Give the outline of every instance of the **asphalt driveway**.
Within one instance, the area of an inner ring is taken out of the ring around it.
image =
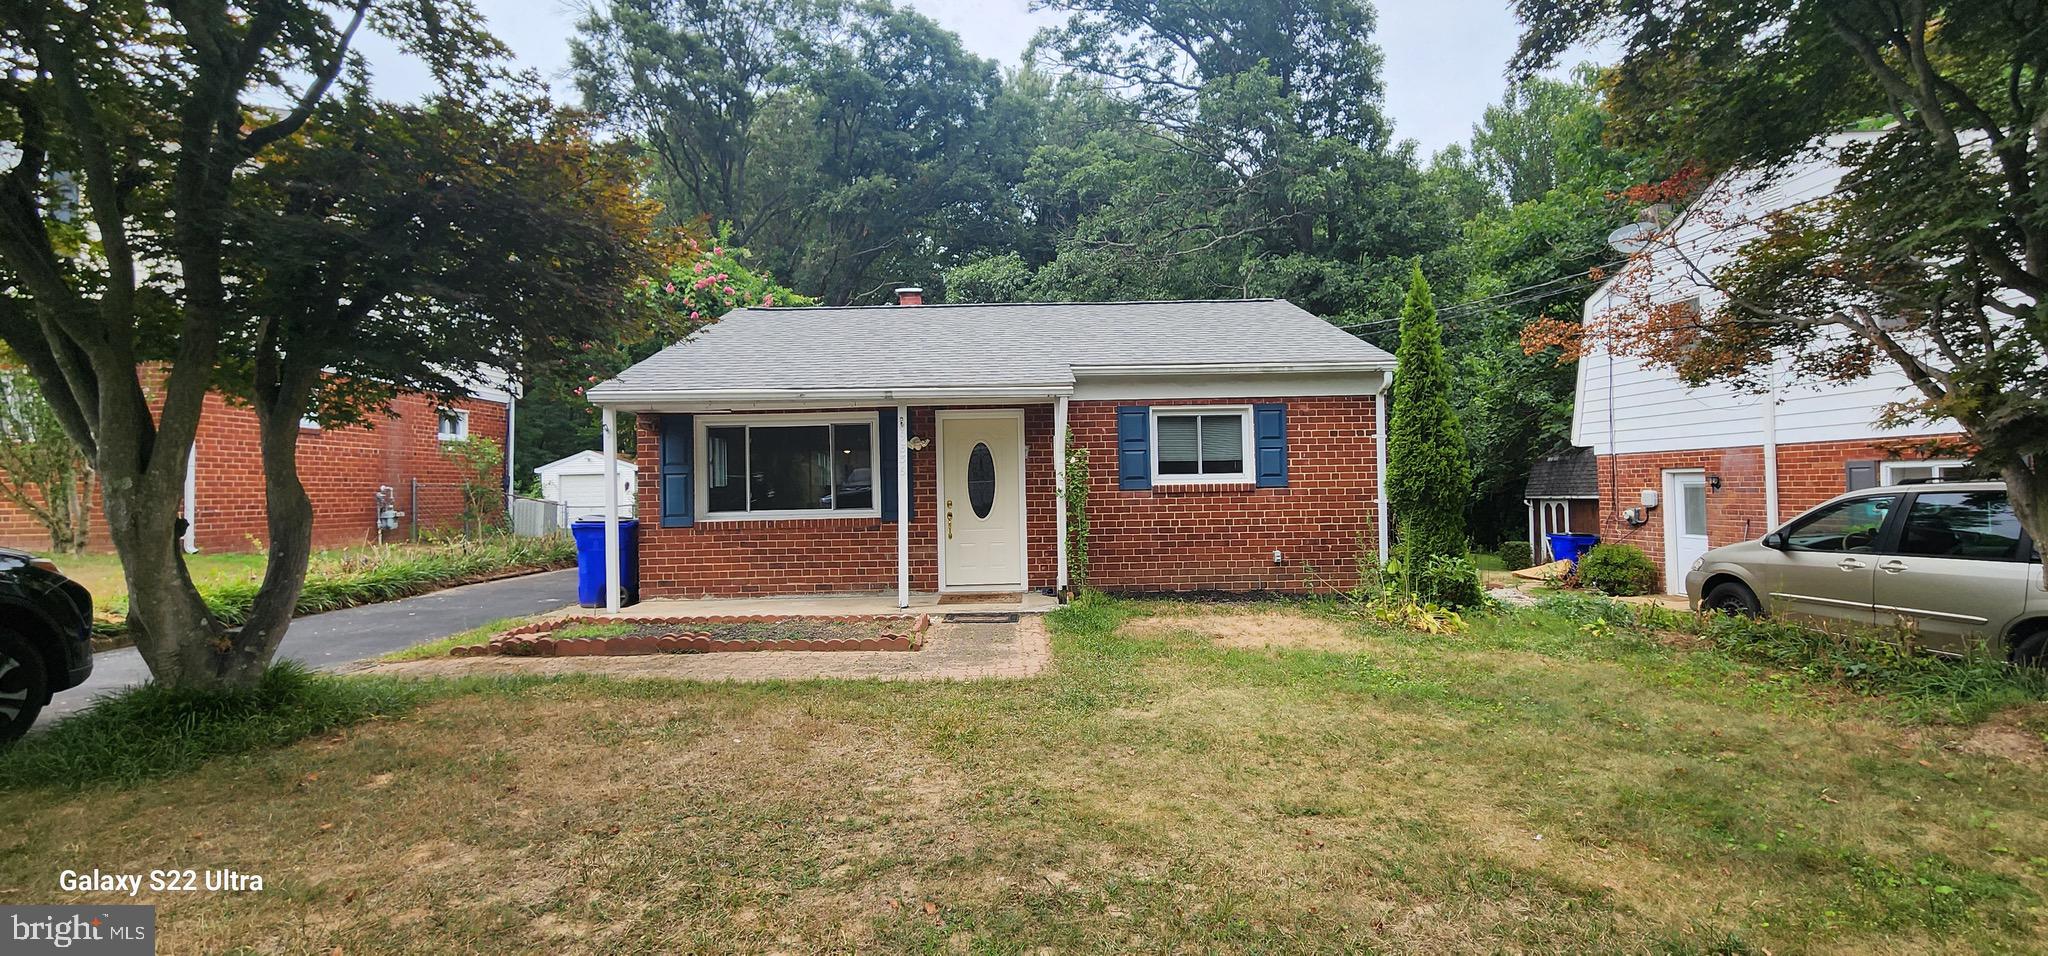
[[[276,659],[296,661],[315,669],[332,669],[474,628],[498,619],[550,611],[576,602],[576,570],[570,568],[451,588],[410,598],[307,616],[294,621],[282,642]],[[38,719],[38,727],[87,706],[95,697],[147,681],[148,671],[138,652],[131,647],[96,654],[93,675],[81,686],[57,694]]]

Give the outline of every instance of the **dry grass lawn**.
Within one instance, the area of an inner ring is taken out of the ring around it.
[[[945,685],[854,683],[723,685],[598,680],[527,681],[441,699],[412,714],[129,790],[0,794],[0,903],[112,900],[57,892],[59,870],[230,867],[266,877],[263,894],[143,894],[158,906],[163,952],[739,951],[1573,951],[1905,953],[2048,950],[2048,711],[2010,711],[1976,728],[1901,725],[1877,702],[1830,693],[1702,651],[1578,630],[1537,616],[1481,619],[1471,634],[1448,638],[1386,633],[1306,610],[1102,604],[1054,616],[1055,668],[1039,680]]]

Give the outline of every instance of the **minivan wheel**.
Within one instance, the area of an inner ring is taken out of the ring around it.
[[[1709,612],[1723,613],[1747,617],[1757,616],[1760,612],[1760,605],[1754,593],[1746,586],[1738,582],[1725,581],[1708,590],[1701,603],[1702,609]]]
[[[2035,624],[2031,628],[2012,637],[2009,652],[2010,661],[2016,665],[2032,667],[2048,667],[2048,624]]]
[[[11,631],[0,630],[0,746],[10,743],[24,735],[33,724],[48,696],[48,676],[41,656],[25,638]]]

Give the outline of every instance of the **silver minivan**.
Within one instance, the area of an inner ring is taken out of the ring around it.
[[[1858,490],[1819,505],[1760,539],[1712,549],[1694,563],[1685,580],[1693,608],[1744,614],[1771,613],[1845,624],[1903,627],[1915,631],[1924,647],[1956,653],[1987,637],[2017,663],[2048,664],[2048,588],[2044,588],[2041,552],[2015,516],[2002,481],[1916,483]]]

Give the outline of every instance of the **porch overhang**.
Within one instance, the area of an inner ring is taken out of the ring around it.
[[[793,410],[906,405],[991,405],[1051,402],[1074,394],[1072,382],[1014,386],[931,386],[888,388],[724,389],[667,389],[640,391],[591,389],[587,397],[592,403],[619,411],[639,413],[696,413],[732,410]]]

